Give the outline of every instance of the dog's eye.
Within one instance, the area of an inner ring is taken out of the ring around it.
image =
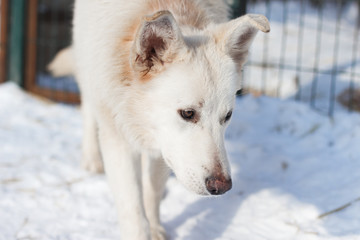
[[[229,111],[226,116],[225,118],[225,122],[229,121],[232,115],[232,111]]]
[[[196,113],[195,110],[191,109],[187,109],[183,110],[179,110],[179,113],[181,117],[185,120],[189,121],[194,119]]]

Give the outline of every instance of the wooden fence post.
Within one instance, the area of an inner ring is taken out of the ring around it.
[[[8,5],[9,1],[7,0],[0,0],[0,18],[1,16],[0,24],[1,22],[0,29],[0,78],[0,82],[5,82],[6,80],[6,71],[7,63],[6,65],[7,51],[7,39],[8,27],[7,29],[8,23]]]

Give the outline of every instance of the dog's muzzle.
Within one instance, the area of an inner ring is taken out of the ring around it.
[[[231,178],[227,179],[226,178],[222,176],[220,177],[215,176],[211,176],[207,178],[206,177],[205,184],[208,191],[211,195],[219,195],[223,194],[232,188],[232,182]]]

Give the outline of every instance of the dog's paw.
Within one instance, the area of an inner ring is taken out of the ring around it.
[[[91,160],[87,160],[83,159],[82,162],[82,167],[86,170],[92,173],[98,174],[99,173],[104,173],[104,167],[103,163],[101,159]]]
[[[152,227],[151,230],[151,239],[154,240],[167,240],[166,233],[165,229],[160,225],[159,225],[155,227]]]

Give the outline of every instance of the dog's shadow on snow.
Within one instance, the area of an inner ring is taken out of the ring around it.
[[[169,235],[169,239],[176,239],[180,238],[185,240],[202,239],[212,240],[213,239],[220,239],[229,227],[238,227],[234,222],[234,218],[236,217],[238,210],[241,206],[243,200],[251,194],[250,192],[245,193],[242,189],[243,183],[239,184],[242,186],[237,185],[236,182],[241,181],[240,178],[241,172],[234,172],[232,176],[234,184],[233,188],[227,193],[225,195],[213,197],[201,197],[196,201],[186,206],[182,213],[176,216],[172,219],[163,223]],[[183,230],[181,229],[187,221],[190,221],[189,228]],[[176,230],[182,233],[186,232],[186,235],[179,236]],[[237,161],[231,165],[241,165],[241,162]]]
[[[188,221],[197,221],[190,224],[191,228],[181,232],[186,232],[186,236],[181,236],[181,239],[187,240],[200,239],[205,239],[209,240],[214,239],[219,239],[231,224],[241,204],[241,197],[242,193],[240,192],[235,200],[236,196],[234,194],[214,198],[204,197],[187,206],[186,207],[183,212],[164,224],[168,232],[170,239],[180,238],[179,237],[175,230],[184,224]],[[230,201],[232,197],[235,201]]]

